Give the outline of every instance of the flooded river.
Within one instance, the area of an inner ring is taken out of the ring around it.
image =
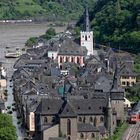
[[[38,36],[44,34],[45,32],[49,27],[47,24],[33,24],[29,23],[31,24],[0,24],[0,62],[3,62],[4,67],[7,69],[7,77],[8,77],[7,81],[8,99],[6,103],[5,102],[6,107],[8,106],[12,106],[13,101],[12,88],[12,82],[10,82],[11,77],[13,73],[13,66],[16,60],[17,59],[7,59],[4,57],[6,52],[9,50],[13,51],[17,48],[21,49],[25,47],[24,45],[27,39],[34,36]],[[18,121],[16,116],[16,112],[13,112],[12,114],[13,122],[17,129],[18,140],[22,140],[24,135],[24,130],[21,130],[21,127],[18,125],[17,124]],[[65,27],[55,27],[55,28],[57,32],[62,32],[64,31]]]

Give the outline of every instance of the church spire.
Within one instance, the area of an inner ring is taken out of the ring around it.
[[[89,13],[88,6],[86,6],[85,13],[85,31],[88,32],[90,31],[90,26],[89,17]]]

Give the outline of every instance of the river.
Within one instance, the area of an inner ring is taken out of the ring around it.
[[[25,45],[24,45],[27,39],[34,36],[39,36],[45,33],[45,31],[49,28],[48,24],[38,24],[28,23],[26,24],[0,24],[0,62],[3,62],[3,66],[7,69],[7,82],[8,98],[7,102],[5,104],[6,108],[8,106],[12,106],[13,101],[12,88],[12,82],[10,82],[11,77],[13,73],[13,66],[16,60],[17,59],[7,59],[4,57],[6,52],[9,50],[13,51],[17,49],[15,48],[21,49],[25,47]],[[24,136],[24,130],[21,131],[21,127],[17,124],[18,121],[16,116],[16,112],[13,112],[12,115],[13,122],[16,127],[17,130],[18,140],[22,140]],[[55,27],[57,33],[58,32],[63,32],[65,29],[65,27]]]

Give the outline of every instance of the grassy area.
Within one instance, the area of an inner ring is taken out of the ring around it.
[[[122,136],[127,128],[128,128],[128,123],[124,122],[118,129],[117,127],[116,133],[115,131],[114,135],[107,139],[104,140],[121,140]]]

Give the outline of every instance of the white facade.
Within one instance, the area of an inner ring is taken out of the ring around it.
[[[80,32],[81,38],[81,46],[87,47],[86,48],[87,50],[87,54],[88,56],[93,55],[93,31],[88,31],[90,32],[86,31],[82,31]]]
[[[58,52],[59,51],[48,51],[48,57],[55,60],[57,58]]]

